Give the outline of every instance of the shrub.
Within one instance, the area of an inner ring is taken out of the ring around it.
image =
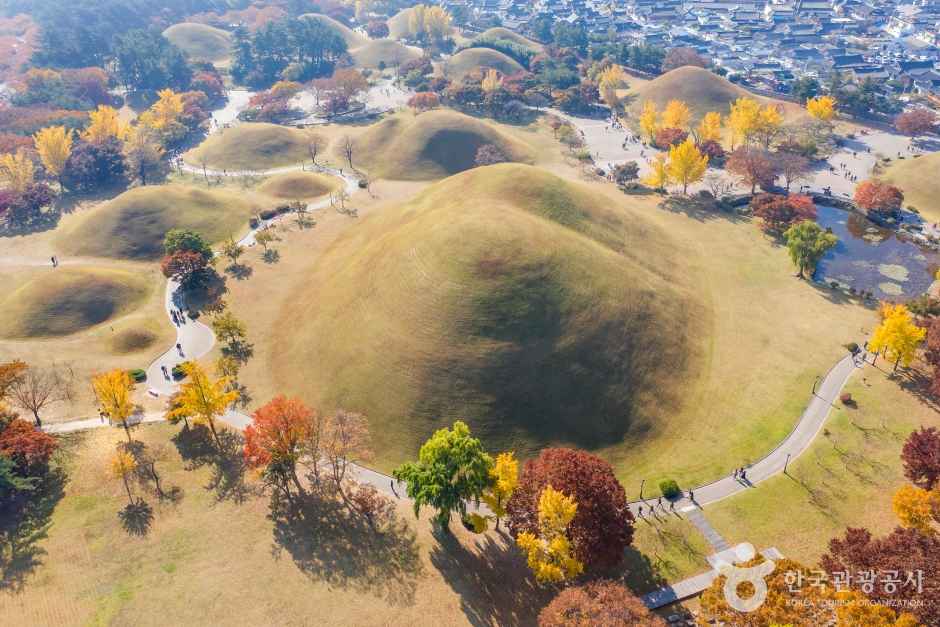
[[[145,381],[147,378],[146,372],[142,369],[136,368],[128,371],[129,376],[136,382],[139,383]]]
[[[846,344],[845,347],[850,353],[854,354],[858,352],[859,351],[859,347],[857,343],[853,342]]]
[[[840,402],[844,405],[849,406],[854,405],[854,402],[851,393],[844,392],[840,394]]]
[[[180,364],[173,367],[171,371],[172,378],[176,381],[185,377],[185,373],[182,367],[184,364]]]
[[[678,485],[675,480],[670,479],[660,482],[659,486],[663,496],[668,499],[673,499],[678,497],[681,493]]]

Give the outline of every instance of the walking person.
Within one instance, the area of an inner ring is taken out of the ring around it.
[[[181,357],[184,357],[184,354],[180,343],[177,343],[176,346],[178,352]]]
[[[747,481],[746,472],[742,467],[742,469],[740,475],[742,480],[746,482]]]
[[[688,497],[694,504],[694,493],[692,489],[690,489],[689,492],[689,497]]]

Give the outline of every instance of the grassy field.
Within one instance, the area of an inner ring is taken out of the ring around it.
[[[172,43],[178,47],[189,57],[195,61],[208,62],[221,62],[227,60],[231,54],[231,35],[226,31],[203,24],[185,22],[171,26],[164,31],[163,35]]]
[[[273,176],[267,179],[257,188],[260,193],[282,200],[291,200],[310,199],[319,197],[342,188],[342,181],[335,177],[309,172],[293,172]]]
[[[781,106],[786,120],[793,121],[806,118],[805,112],[796,104],[752,95],[744,89],[713,73],[698,67],[686,66],[671,71],[637,87],[636,91],[631,93],[632,99],[631,110],[636,116],[646,101],[653,101],[660,111],[673,99],[685,101],[693,112],[693,121],[697,121],[709,111],[716,111],[727,117],[730,103],[741,97],[751,97],[764,104],[772,102]]]
[[[940,221],[940,181],[936,175],[940,165],[940,152],[921,156],[915,159],[894,160],[886,170],[882,178],[900,188],[904,194],[904,205],[916,207],[927,222],[935,222]]]
[[[144,260],[157,260],[163,255],[163,240],[167,231],[173,228],[184,228],[199,231],[209,242],[216,242],[247,229],[247,220],[257,207],[243,196],[196,187],[170,184],[135,188],[85,214],[79,219],[56,233],[56,242],[61,250],[72,255],[95,256],[119,259]]]
[[[114,368],[144,368],[171,343],[175,335],[163,309],[163,277],[153,264],[109,262],[105,260],[78,261],[66,258],[66,264],[54,270],[50,267],[0,266],[0,325],[5,330],[0,339],[0,354],[3,360],[19,358],[39,368],[55,363],[72,374],[75,382],[75,395],[72,401],[52,404],[42,415],[44,422],[55,422],[94,415],[94,401],[88,381],[93,373]],[[35,336],[7,339],[7,333],[20,336],[30,334]],[[33,300],[25,308],[27,295]],[[92,298],[108,299],[99,302]]]
[[[314,13],[309,13],[301,15],[299,19],[309,19],[318,21],[333,30],[338,34],[346,41],[348,48],[352,49],[366,44],[370,39],[358,33],[336,20],[325,15]]]
[[[488,69],[494,69],[504,75],[511,75],[523,70],[522,66],[512,58],[498,51],[488,48],[470,48],[461,51],[451,57],[444,66],[445,75],[451,78],[458,78],[478,70],[485,73]]]
[[[535,153],[519,133],[513,133],[506,127],[449,110],[435,110],[416,115],[404,113],[388,118],[364,130],[355,140],[356,151],[355,164],[365,168],[372,177],[403,180],[426,180],[442,178],[474,167],[477,150],[484,145],[491,144],[499,148],[511,161],[529,163],[535,161]],[[333,152],[341,149],[338,143]]]
[[[544,47],[540,44],[508,29],[501,27],[494,27],[485,31],[478,36],[475,40],[486,40],[490,41],[499,40],[507,40],[536,52],[542,51]]]
[[[209,169],[238,171],[247,170],[264,170],[297,164],[308,158],[307,146],[304,133],[297,129],[266,123],[244,123],[212,135],[198,147],[183,155],[185,162],[200,168],[204,162]]]
[[[150,477],[131,480],[132,493],[148,502],[152,517],[119,518],[128,501],[122,483],[106,473],[108,457],[125,438],[121,429],[103,429],[64,437],[60,460],[68,474],[60,497],[51,496],[47,532],[22,546],[22,555],[31,555],[34,565],[4,569],[4,585],[0,590],[0,613],[10,625],[201,624],[252,625],[264,624],[301,625],[315,617],[318,624],[373,625],[534,625],[536,614],[552,595],[552,588],[535,586],[521,557],[501,532],[471,535],[454,522],[452,539],[433,533],[426,514],[416,521],[409,505],[400,505],[389,528],[378,534],[340,508],[324,504],[309,507],[301,524],[274,510],[269,499],[256,493],[253,479],[241,476],[237,465],[222,465],[192,438],[174,437],[181,429],[164,424],[138,426],[132,434],[145,450],[160,457],[156,465],[162,489],[175,498],[159,500]],[[638,529],[637,544],[645,543],[657,552],[649,557],[635,552],[636,579],[658,580],[657,563],[677,564],[676,547],[676,523],[664,523],[660,531]]]
[[[892,380],[879,368],[887,366],[879,360],[878,368],[868,367],[853,376],[846,388],[856,401],[857,407],[838,406],[827,421],[825,429],[807,452],[789,465],[788,476],[781,475],[763,483],[744,495],[730,498],[706,508],[705,513],[716,529],[731,541],[748,541],[760,546],[777,546],[785,555],[813,565],[825,551],[829,539],[842,535],[846,526],[867,527],[877,535],[890,531],[897,523],[890,506],[892,493],[905,482],[900,454],[905,439],[911,431],[922,426],[940,426],[940,412],[919,395],[918,377],[901,376],[899,380]]]
[[[357,48],[350,50],[350,54],[356,66],[366,68],[378,68],[382,63],[386,67],[394,67],[421,57],[422,53],[417,49],[406,46],[396,41],[388,39],[372,40]]]
[[[143,276],[125,270],[84,267],[78,268],[62,267],[53,271],[34,272],[32,277],[14,290],[5,290],[5,296],[0,301],[0,336],[9,339],[22,339],[66,336],[86,330],[132,312],[145,301],[155,286],[148,284]]]

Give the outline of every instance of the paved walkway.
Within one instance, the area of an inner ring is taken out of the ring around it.
[[[861,353],[856,356],[848,355],[838,362],[820,381],[800,419],[787,438],[762,459],[746,467],[744,478],[730,476],[692,489],[694,500],[686,494],[675,503],[675,511],[688,512],[753,488],[760,483],[783,472],[786,465],[801,455],[810,445],[820,431],[844,386],[853,373],[864,366],[867,353]],[[664,507],[651,499],[631,503],[631,510],[637,515],[641,504],[647,512],[652,507]]]
[[[686,515],[687,519],[699,530],[716,552],[720,552],[728,550],[730,546],[727,542],[711,525],[707,520],[700,509],[696,508],[692,508]]]

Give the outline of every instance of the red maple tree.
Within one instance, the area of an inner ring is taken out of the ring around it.
[[[663,627],[667,624],[656,615],[650,612],[641,600],[628,590],[624,585],[611,581],[600,580],[581,586],[565,588],[540,613],[538,619],[539,627],[579,627],[591,625],[601,625],[605,627]]]
[[[17,418],[9,422],[0,432],[0,454],[11,459],[16,463],[18,471],[25,476],[35,476],[44,472],[52,455],[58,446],[55,438],[34,427],[30,422]]]
[[[904,463],[905,476],[914,484],[923,489],[932,490],[940,481],[940,431],[933,427],[928,428],[924,427],[911,433],[907,439],[902,450],[901,457]]]
[[[855,192],[854,200],[857,205],[869,212],[884,213],[893,213],[901,208],[904,197],[900,189],[887,183],[881,181],[870,179],[859,184]]]
[[[297,464],[304,451],[306,443],[313,429],[314,412],[298,399],[281,396],[276,397],[256,410],[252,416],[252,423],[246,429],[244,435],[245,441],[243,454],[248,467],[264,469],[275,482],[289,495],[287,481],[292,482],[300,494],[304,493],[296,471]]]
[[[616,478],[610,465],[600,458],[583,451],[561,448],[544,449],[537,458],[526,463],[520,477],[518,486],[507,504],[509,529],[515,538],[523,531],[538,533],[538,504],[541,493],[548,485],[577,501],[577,513],[568,528],[568,536],[574,547],[575,556],[584,564],[586,569],[608,569],[622,562],[625,548],[632,542],[634,519],[628,508],[624,489]]]

